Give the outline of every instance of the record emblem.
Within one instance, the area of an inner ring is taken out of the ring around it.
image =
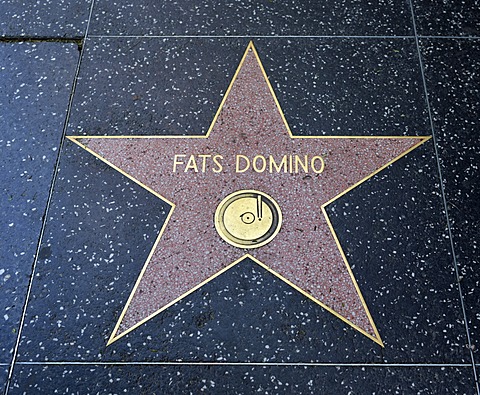
[[[282,216],[280,208],[273,198],[262,192],[254,190],[241,190],[228,195],[218,206],[215,215],[215,226],[218,233],[226,242],[236,247],[243,248],[258,248],[270,242],[276,236],[280,229],[282,221]]]

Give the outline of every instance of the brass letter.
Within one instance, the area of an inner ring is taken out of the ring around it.
[[[189,158],[185,168],[184,171],[185,172],[186,172],[190,169],[192,169],[196,172],[198,172],[198,168],[195,160],[195,156],[194,155],[190,155],[190,158]]]
[[[219,173],[223,170],[223,166],[221,165],[220,160],[223,160],[223,156],[221,155],[214,155],[212,159],[213,159],[214,164],[218,166],[218,169],[214,168],[213,167],[213,172],[218,173]]]
[[[212,155],[205,154],[201,154],[197,156],[200,158],[202,158],[202,173],[205,173],[206,169],[206,158],[210,158],[211,156]]]
[[[271,155],[269,155],[269,172],[271,173],[273,172],[273,168],[275,168],[275,169],[278,174],[280,172],[282,167],[283,167],[283,172],[286,173],[287,171],[287,155],[284,155],[278,167],[273,156]]]
[[[173,172],[176,172],[176,166],[178,165],[183,164],[185,163],[177,160],[179,157],[185,157],[186,155],[181,154],[177,155],[177,153],[174,157]]]
[[[322,173],[324,169],[325,165],[323,158],[320,156],[313,156],[311,160],[311,166],[312,170],[316,173]],[[318,171],[315,167],[315,160],[319,159],[321,163],[321,166],[319,170]]]
[[[295,155],[295,173],[298,173],[299,165],[298,167],[299,163],[301,167],[305,173],[308,173],[308,156],[306,155],[304,155],[304,164],[301,159],[298,155]],[[313,166],[313,161],[312,163],[312,168]]]
[[[250,163],[249,158],[243,155],[236,155],[236,173],[242,173],[246,171],[247,171],[250,166]],[[243,158],[246,162],[246,167],[243,169],[241,171],[239,167],[240,163],[239,159],[242,158]]]
[[[253,159],[253,168],[255,172],[260,173],[266,170],[266,158],[261,155],[256,155]],[[257,164],[257,159],[261,159],[261,161],[263,161],[262,167],[259,170],[257,167],[256,162]]]

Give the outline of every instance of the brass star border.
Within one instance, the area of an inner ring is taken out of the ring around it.
[[[87,151],[146,190],[168,203],[172,207],[156,239],[127,301],[106,345],[109,345],[132,331],[166,309],[247,258],[251,260],[307,297],[382,347],[385,347],[373,320],[335,231],[326,211],[327,206],[349,192],[427,141],[432,136],[297,136],[293,135],[253,43],[250,41],[208,130],[206,135],[185,136],[177,135],[153,136],[67,136],[68,139]],[[352,282],[373,330],[374,336],[340,314],[333,308],[325,304],[285,277],[250,254],[246,254],[219,270],[214,274],[174,299],[127,329],[119,333],[120,328],[123,320],[153,256],[176,207],[175,203],[111,162],[81,142],[83,140],[108,139],[208,139],[218,119],[243,66],[249,52],[253,53],[269,90],[281,119],[290,139],[350,139],[354,140],[375,139],[394,139],[399,140],[403,139],[418,140],[415,144],[362,179],[347,188],[324,203],[320,207],[329,229],[335,241],[336,246],[342,258]]]

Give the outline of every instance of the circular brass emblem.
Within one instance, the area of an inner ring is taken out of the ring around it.
[[[280,208],[276,202],[269,196],[263,192],[252,190],[241,190],[228,195],[218,206],[215,213],[215,227],[220,236],[228,243],[236,247],[243,248],[256,248],[264,245],[268,243],[276,236],[280,229],[282,221],[282,216]]]

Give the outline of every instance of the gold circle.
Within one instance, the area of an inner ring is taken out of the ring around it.
[[[280,208],[273,198],[262,192],[254,190],[240,190],[229,195],[223,199],[218,206],[215,213],[215,226],[219,236],[228,243],[236,247],[243,248],[258,248],[270,242],[278,233],[280,229],[282,221],[282,214]]]

